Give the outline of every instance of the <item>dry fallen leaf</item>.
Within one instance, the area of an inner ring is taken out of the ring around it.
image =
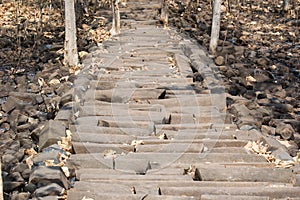
[[[66,137],[61,137],[61,141],[58,141],[58,145],[64,150],[69,152],[70,150],[71,152],[72,146],[72,134],[70,130],[66,130]]]
[[[108,158],[106,159],[111,158],[116,158],[117,154],[115,153],[117,152],[111,149],[107,149],[105,150],[104,150],[103,154],[104,158]]]
[[[51,80],[50,79],[49,84],[50,86],[54,86],[60,83],[60,80],[55,78]]]
[[[269,163],[274,163],[276,168],[289,168],[295,165],[295,161],[291,160],[285,161],[275,158],[271,151],[268,151],[269,147],[268,144],[265,144],[264,146],[263,142],[258,141],[254,142],[255,141],[250,141],[243,147],[259,155],[264,156]]]
[[[45,160],[44,162],[46,166],[56,166],[58,165],[54,163],[54,160]]]
[[[30,156],[35,155],[37,155],[37,152],[32,148],[28,149],[25,149],[24,152],[25,154]]]
[[[68,167],[64,166],[62,167],[61,168],[64,173],[66,177],[70,177],[70,173]]]
[[[132,146],[143,145],[144,145],[144,141],[142,140],[133,140],[131,143]]]
[[[258,154],[269,154],[272,152],[268,151],[269,147],[269,145],[267,144],[264,145],[263,142],[258,141],[254,142],[256,141],[250,141],[245,145],[244,149],[245,148]]]
[[[38,82],[40,87],[42,87],[46,85],[46,84],[43,78],[39,77],[41,78],[38,78]]]
[[[255,78],[251,76],[247,76],[246,79],[246,81],[251,82],[256,82],[256,79]]]
[[[24,152],[26,155],[29,155],[28,159],[27,157],[25,161],[29,168],[30,169],[32,168],[33,164],[33,160],[35,155],[37,155],[37,152],[32,148],[28,149],[25,149]]]
[[[25,161],[29,169],[31,169],[33,165],[33,157],[35,156],[32,155],[28,157],[28,159],[27,157]]]
[[[193,165],[190,165],[189,168],[185,168],[184,171],[183,175],[191,175],[195,173],[196,169],[197,168]]]

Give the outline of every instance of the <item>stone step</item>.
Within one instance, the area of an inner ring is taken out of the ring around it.
[[[237,163],[231,162],[226,162],[222,163],[214,162],[215,163],[211,162],[212,163],[206,162],[205,165],[213,164],[212,165],[222,166],[227,167],[225,166],[234,167],[240,167],[238,166],[244,167],[248,167],[269,168],[275,168],[275,164],[274,163],[264,162],[258,161],[260,162],[248,162],[250,163],[244,162],[235,162]],[[174,163],[169,165],[166,167],[173,168],[180,168],[185,169],[190,168],[191,165],[182,163]],[[193,166],[198,165],[196,166],[201,166],[204,164],[202,163],[194,163]],[[158,171],[163,169],[153,169],[153,171]],[[236,152],[235,153],[236,155]]]
[[[94,133],[88,133],[80,132],[78,133],[73,133],[72,137],[72,141],[75,142],[88,142],[92,143],[109,144],[131,144],[132,141],[136,139],[136,137],[132,135],[116,135],[118,134],[112,135],[108,134]]]
[[[256,141],[260,139],[262,139],[262,137],[258,131],[254,130],[247,131],[233,130],[226,130],[216,131],[212,129],[202,128],[204,129],[189,129],[177,130],[173,131],[171,130],[167,130],[161,131],[168,139],[169,140],[175,140],[193,139],[197,140],[206,139],[217,139],[222,140],[226,139],[243,140],[249,141],[250,140]],[[137,139],[142,140],[152,140],[156,139],[161,135],[157,134],[155,135],[157,136],[138,136]]]
[[[266,159],[262,156],[252,154],[234,153],[187,153],[181,154],[183,153],[129,153],[126,155],[122,155],[122,158],[138,159],[136,160],[143,159],[149,161],[152,169],[160,169],[169,165],[174,164],[179,164],[196,165],[202,163],[215,163],[219,164],[242,163],[267,163]],[[91,153],[89,154],[75,154],[70,157],[68,161],[70,168],[103,168],[107,168],[107,164],[108,160],[104,158],[104,153]],[[112,165],[110,160],[110,166]]]
[[[81,124],[87,120],[91,120],[86,124],[90,124],[92,125],[97,124],[98,126],[111,127],[126,127],[131,128],[138,127],[142,127],[149,128],[149,124],[152,128],[155,125],[152,123],[159,124],[164,124],[169,122],[169,117],[168,115],[163,113],[159,113],[154,115],[127,115],[126,117],[126,112],[125,110],[123,114],[121,110],[119,115],[112,113],[112,115],[101,116],[97,115],[89,115],[79,116],[81,117],[76,120],[76,123]],[[111,111],[113,112],[117,112],[116,109],[115,111]]]
[[[81,177],[81,181],[75,183],[75,187],[84,190],[86,189],[81,186],[86,185],[88,185],[87,181],[90,181],[90,183],[94,183],[96,185],[103,183],[104,184],[118,183],[118,184],[122,185],[123,182],[133,181],[137,184],[142,184],[143,182],[146,184],[150,182],[156,183],[160,184],[159,183],[167,181],[174,181],[178,182],[180,181],[185,182],[189,182],[193,183],[194,182],[191,176],[185,175],[178,176],[178,175],[151,175],[145,174],[147,175],[127,174],[129,173],[125,171],[126,174],[94,174],[94,176],[91,174],[82,174]],[[85,186],[88,188],[91,186]]]
[[[129,158],[142,159],[149,160],[153,165],[152,169],[156,168],[156,163],[158,168],[175,163],[189,164],[193,164],[195,165],[201,163],[256,163],[260,162],[267,163],[266,159],[262,156],[259,156],[255,154],[232,153],[212,153],[208,152],[198,153],[164,153],[143,152],[139,153],[130,153],[125,156]]]
[[[164,77],[164,78],[152,76],[153,77],[145,76],[137,76],[133,74],[128,73],[124,74],[124,72],[122,73],[115,73],[109,75],[107,74],[103,74],[99,75],[98,80],[105,81],[119,82],[122,83],[122,81],[143,81],[146,83],[148,82],[166,84],[173,84],[182,83],[189,84],[193,83],[193,78],[177,77]]]
[[[150,80],[147,82],[144,81],[139,79],[137,80],[132,80],[128,81],[128,80],[124,78],[125,79],[117,82],[113,82],[108,80],[94,80],[90,82],[90,87],[91,89],[100,90],[108,90],[116,88],[149,88],[166,89],[168,93],[173,92],[178,93],[181,91],[186,92],[190,90],[190,91],[194,91],[194,89],[193,85],[189,83],[185,83],[186,79],[182,78],[178,78],[183,81],[182,82],[181,84],[177,83],[174,84],[170,83],[162,83],[164,82],[159,83],[154,80]],[[136,67],[136,68],[140,67],[144,68],[146,66],[133,66],[129,64],[128,63],[128,68]],[[201,93],[209,93],[209,90],[202,90]]]
[[[151,104],[160,104],[166,106],[164,107],[187,106],[193,105],[198,106],[213,106],[217,107],[220,111],[224,110],[226,106],[226,103],[225,96],[221,95],[203,95],[197,94],[195,95],[185,95],[187,96],[182,95],[178,95],[173,98],[165,99],[150,99],[147,101]],[[215,98],[219,99],[219,101],[214,100]]]
[[[293,187],[293,185],[288,183],[284,183],[258,182],[235,182],[213,181],[194,181],[190,178],[186,180],[181,180],[179,183],[178,179],[174,179],[165,180],[167,179],[157,181],[150,179],[145,179],[143,180],[139,178],[137,179],[133,178],[133,179],[116,178],[117,179],[98,179],[97,177],[93,177],[93,173],[86,173],[80,175],[81,179],[80,180],[84,183],[77,183],[76,187],[79,187],[84,184],[89,185],[89,183],[91,187],[97,187],[98,182],[99,183],[114,184],[118,184],[126,186],[135,186],[137,189],[145,187],[151,188],[155,189],[161,187],[181,187],[188,186],[198,188],[209,187],[214,188],[212,187],[219,188],[217,187],[228,188],[232,188],[239,187],[237,188],[266,187],[272,188],[282,187],[280,188],[289,187]],[[118,172],[111,172],[114,177],[118,177]],[[146,175],[131,175],[131,177],[148,176]],[[96,170],[94,174],[99,174]],[[189,177],[191,176],[187,175],[184,176]]]
[[[218,108],[215,106],[200,106],[202,105],[196,106],[185,105],[175,106],[168,106],[166,107],[163,105],[160,106],[163,107],[169,112],[172,113],[176,113],[189,114],[206,113],[211,114],[209,113],[218,114],[220,113]],[[159,105],[158,103],[157,105]]]
[[[84,191],[69,190],[67,195],[67,199],[70,200],[76,200],[91,199],[97,200],[100,199],[122,200],[142,200],[140,199],[147,200],[163,200],[161,199],[168,200],[196,200],[201,198],[182,196],[171,196],[163,195],[165,196],[146,194],[117,194],[111,193],[107,194],[98,192]]]
[[[155,130],[154,122],[157,123],[163,123],[164,121],[164,119],[160,119],[160,118],[157,120],[153,119],[150,121],[151,120],[147,120],[143,121],[142,117],[135,119],[128,119],[128,117],[122,118],[116,117],[112,119],[105,119],[103,118],[98,120],[98,126],[106,127],[110,127],[129,128],[140,128],[149,129],[153,131],[154,134]]]
[[[174,54],[173,50],[172,52],[164,49],[150,48],[144,48],[140,49],[133,49],[130,53],[129,51],[128,55],[132,55],[136,57],[139,56],[162,56],[169,57],[174,55]],[[163,35],[159,34],[156,34],[158,35],[143,35],[140,37],[153,37],[151,38],[157,37],[159,38]],[[127,37],[133,36],[128,34],[127,33]]]
[[[225,130],[230,131],[238,130],[237,129],[236,125],[232,124],[216,123],[199,123],[197,124],[157,124],[155,125],[156,133],[158,134],[161,132],[168,130],[178,131],[187,130],[185,129],[190,130],[197,131],[201,130],[203,133],[204,131],[211,132],[217,132]]]
[[[180,195],[189,196],[199,196],[207,194],[212,195],[222,195],[245,196],[259,196],[268,197],[271,199],[276,199],[285,198],[288,196],[289,198],[298,197],[299,197],[300,193],[300,188],[296,187],[245,187],[241,188],[237,187],[217,187],[219,188],[211,187],[197,187],[199,188],[191,187],[160,187],[161,193],[163,195],[167,195],[182,196]]]
[[[122,128],[116,127],[101,127],[97,126],[81,125],[71,125],[70,128],[71,132],[74,133],[87,133],[85,134],[92,133],[106,134],[119,135],[142,135],[144,136],[153,134],[153,129],[139,128],[128,128],[120,127]]]
[[[117,116],[89,116],[85,117],[81,117],[77,119],[76,118],[75,125],[87,125],[91,126],[108,127],[132,128],[142,128],[152,130],[153,133],[154,131],[154,122],[159,123],[161,123],[160,124],[164,122],[164,119],[159,117],[153,118],[153,121],[149,121],[139,116],[133,116],[131,117],[132,119],[129,117]]]
[[[122,62],[128,65],[129,64],[139,63],[145,65],[144,71],[138,70],[132,72],[138,76],[145,76],[147,71],[149,74],[149,76],[156,76],[165,77],[170,74],[175,73],[175,70],[169,65],[173,64],[169,62],[167,56],[166,58],[148,57],[144,57],[140,56],[142,57],[132,57],[124,58],[123,57]]]
[[[147,26],[149,27],[140,27],[137,29],[133,30],[129,30],[125,32],[121,32],[119,35],[120,37],[125,36],[142,35],[144,35],[150,37],[155,37],[155,36],[159,37],[163,35],[168,35],[168,31],[167,30],[152,26]],[[160,50],[162,50],[158,48],[153,46],[154,47],[143,48],[145,49],[152,48]],[[134,19],[133,21],[135,21]]]
[[[166,98],[176,98],[176,96],[181,95],[196,95],[197,93],[193,90],[166,90]]]
[[[226,200],[269,200],[271,199],[267,196],[252,196],[242,195],[244,196],[240,195],[201,195],[201,200],[221,200],[219,199]]]
[[[249,183],[239,188],[240,183],[238,183],[233,186],[232,183],[227,182],[228,186],[224,186],[226,182],[223,182],[223,184],[217,184],[214,182],[189,182],[182,180],[184,182],[178,182],[178,179],[172,179],[171,186],[167,185],[165,181],[158,181],[152,184],[147,181],[152,179],[143,180],[137,179],[131,182],[126,181],[132,175],[126,175],[126,178],[124,176],[112,175],[113,177],[118,176],[118,180],[122,180],[122,182],[111,181],[107,182],[107,178],[103,176],[106,179],[90,182],[82,181],[78,183],[75,183],[75,187],[76,191],[85,191],[106,193],[110,192],[116,194],[131,194],[131,189],[134,188],[137,194],[156,194],[160,193],[163,197],[164,195],[181,196],[199,196],[208,194],[213,195],[223,195],[246,196],[258,196],[274,198],[284,198],[287,193],[289,197],[296,197],[300,194],[299,188],[290,186],[266,183],[254,183],[249,187]],[[176,186],[172,186],[174,182],[177,182]],[[112,188],[116,188],[114,192],[111,192]]]
[[[206,139],[200,140],[194,139],[188,140],[190,139],[186,139],[184,140],[143,140],[143,145],[138,145],[136,149],[138,153],[139,152],[154,152],[162,150],[174,151],[176,152],[176,148],[178,148],[177,150],[182,150],[186,149],[191,148],[190,150],[194,149],[195,152],[198,147],[198,144],[200,148],[202,144],[204,146],[217,148],[220,147],[244,147],[248,142],[249,141],[239,140],[216,140]],[[199,150],[203,150],[203,146],[202,148],[198,149]],[[203,152],[201,151],[196,151],[198,152]]]
[[[165,61],[169,61],[169,63],[171,63],[169,60],[170,56],[171,56],[170,53],[164,52],[156,53],[152,52],[146,53],[142,53],[140,52],[139,54],[135,53],[135,51],[130,52],[132,53],[127,54],[123,54],[123,55],[119,57],[122,61],[127,60],[142,60],[145,62],[150,60],[156,62],[161,60]],[[122,37],[122,42],[125,38],[126,41],[126,38],[131,39],[131,41],[136,39],[136,38],[140,37],[146,40],[156,40],[158,39],[154,37],[150,37],[146,39],[144,35],[139,36],[137,35],[133,36]],[[162,36],[158,38],[164,38],[164,36]],[[165,38],[167,38],[166,36]]]
[[[185,115],[183,114],[200,115],[216,115],[221,114],[219,115],[224,115],[224,113],[220,113],[216,107],[214,106],[187,106],[165,107],[164,105],[156,104],[151,104],[140,102],[139,103],[135,102],[129,102],[128,104],[120,103],[113,103],[102,101],[98,101],[94,102],[87,102],[83,104],[85,105],[78,108],[74,112],[80,111],[84,109],[85,108],[92,110],[103,110],[103,113],[108,112],[110,112],[110,110],[118,110],[122,111],[127,110],[128,112],[131,111],[138,111],[159,112],[165,112]]]
[[[90,116],[117,116],[117,118],[121,116],[126,116],[130,118],[135,116],[142,116],[149,120],[150,121],[153,117],[154,119],[158,117],[161,118],[165,118],[167,119],[171,116],[165,112],[159,111],[151,111],[143,110],[131,109],[127,106],[129,105],[124,105],[123,108],[121,106],[117,106],[115,107],[112,103],[110,107],[106,106],[107,107],[97,106],[82,106],[80,109],[79,117]]]
[[[294,176],[292,169],[269,168],[242,166],[233,167],[227,166],[202,165],[200,166],[196,166],[199,171],[199,176],[202,181],[223,181],[238,182],[242,181],[255,182],[273,182],[292,183]]]
[[[120,46],[124,47],[122,49],[126,51],[129,51],[135,48],[144,48],[155,47],[163,49],[164,48],[168,48],[174,46],[174,43],[172,46],[172,41],[170,38],[169,40],[159,41],[154,41],[156,40],[150,41],[144,41],[144,42],[141,40],[134,43],[124,42],[109,42],[111,43],[106,42],[104,45],[105,49],[107,49],[110,51],[114,52],[118,51]],[[148,27],[148,25],[146,25],[144,26]]]
[[[186,143],[182,143],[174,144],[176,143],[164,144],[147,144],[147,143],[144,145],[138,145],[136,148],[136,152],[152,152],[171,153],[176,152],[195,153],[199,153],[203,151],[204,145],[200,143],[196,144]]]
[[[230,121],[227,117],[228,115],[224,113],[203,113],[197,114],[199,113],[191,114],[173,113],[171,113],[170,116],[170,124],[186,124],[190,123],[194,124],[203,123],[225,123],[225,120],[227,123],[231,123],[231,119]]]
[[[167,90],[161,89],[150,89],[152,88],[142,89],[139,88],[135,89],[130,89],[114,88],[116,89],[108,90],[88,90],[85,95],[85,101],[103,101],[115,103],[125,103],[129,101],[129,100],[133,100],[137,101],[138,100],[159,99],[164,98],[166,91]]]
[[[75,172],[76,174],[76,178],[79,180],[83,180],[81,176],[84,175],[88,175],[88,174],[92,176],[92,175],[97,174],[107,174],[116,175],[127,174],[136,175],[136,173],[134,172],[126,172],[118,170],[108,169],[91,168],[85,168],[81,169],[77,169]],[[88,180],[87,178],[86,180]]]
[[[227,131],[225,130],[220,132],[216,132],[212,130],[205,129],[201,130],[186,129],[184,130],[175,131],[169,130],[163,131],[163,132],[169,140],[185,140],[189,138],[191,139],[198,140],[208,139],[217,140],[247,140],[245,141],[251,140],[256,141],[262,138],[259,132],[254,130],[248,131]],[[146,142],[148,140],[153,141],[151,140],[156,140],[161,136],[157,134],[153,136],[153,130],[144,128],[129,128],[107,127],[92,126],[84,125],[71,125],[70,128],[71,132],[76,134],[82,132],[87,134],[90,133],[106,134],[119,135],[141,135],[137,136],[137,140],[142,140]],[[208,142],[210,141],[205,141]]]
[[[74,142],[73,140],[72,144],[72,148],[73,146],[74,153],[78,154],[97,153],[102,153],[106,151],[106,150],[110,150],[114,151],[118,154],[131,152],[135,151],[134,146],[126,144],[107,144],[91,142],[82,142],[84,141],[78,142]]]

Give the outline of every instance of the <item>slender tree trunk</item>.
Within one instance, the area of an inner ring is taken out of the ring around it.
[[[111,0],[112,11],[113,15],[112,28],[110,31],[112,35],[120,34],[120,17],[119,4],[120,0]]]
[[[2,176],[0,176],[0,200],[3,200],[3,187]],[[1,167],[2,169],[1,164],[1,159],[0,162],[0,172],[2,175]]]
[[[160,19],[163,23],[165,28],[166,27],[168,26],[168,5],[167,0],[161,0],[161,14]]]
[[[211,37],[210,43],[209,50],[211,54],[215,55],[217,47],[218,39],[219,39],[220,25],[221,6],[221,0],[214,0],[213,9],[213,18],[212,22]]]
[[[77,66],[78,64],[78,54],[77,47],[76,28],[75,15],[74,0],[65,0],[65,46],[64,57],[64,61],[67,66]]]
[[[285,0],[283,1],[282,12],[287,12],[288,11],[290,7],[289,0]]]

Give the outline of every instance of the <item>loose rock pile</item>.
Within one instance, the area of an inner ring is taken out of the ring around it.
[[[4,199],[27,199],[31,197],[37,197],[46,196],[50,194],[62,194],[67,187],[65,173],[59,168],[64,165],[69,147],[69,135],[64,123],[53,120],[64,116],[57,116],[57,111],[74,98],[70,92],[74,82],[76,69],[70,69],[62,65],[63,54],[64,28],[63,12],[62,5],[52,2],[48,5],[37,4],[36,1],[17,2],[1,1],[0,6],[0,108],[0,156],[2,164],[2,175],[4,183]],[[82,51],[102,41],[109,36],[106,16],[108,12],[100,18],[96,18],[97,14],[78,20],[78,49]],[[42,24],[37,24],[37,15],[31,13],[38,13],[39,6],[43,6]],[[100,7],[96,5],[88,5],[92,10]],[[107,1],[101,8],[103,12],[103,7],[107,6]],[[84,52],[80,52],[80,56],[84,56]],[[61,141],[60,146],[56,144]],[[39,177],[43,173],[43,178]]]
[[[68,93],[73,84],[72,81],[76,75],[69,73],[69,68],[57,67],[53,66],[42,71],[38,72],[34,75],[25,71],[12,74],[6,73],[2,73],[1,96],[1,132],[0,136],[1,140],[1,153],[5,198],[18,199],[27,199],[33,192],[35,197],[47,195],[50,191],[60,193],[67,188],[67,182],[66,178],[60,178],[65,176],[59,167],[48,168],[43,166],[48,165],[53,166],[62,164],[64,156],[68,154],[56,143],[66,136],[65,131],[65,125],[61,122],[53,121],[59,108],[73,98]],[[52,184],[50,189],[48,183]],[[37,152],[42,152],[37,156]],[[54,163],[45,163],[48,161]]]

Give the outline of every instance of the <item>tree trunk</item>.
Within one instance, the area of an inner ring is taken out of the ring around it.
[[[2,176],[0,176],[0,200],[3,200],[3,183]],[[1,159],[0,162],[0,172],[2,175],[1,167],[2,169],[1,164]]]
[[[112,28],[110,31],[111,34],[113,35],[120,34],[120,17],[119,4],[120,0],[111,0],[112,11],[113,15]]]
[[[213,11],[212,29],[211,30],[211,38],[210,43],[209,50],[212,55],[215,55],[217,47],[218,39],[219,39],[220,25],[221,6],[221,0],[214,0]]]
[[[78,64],[78,54],[77,47],[76,28],[75,15],[74,0],[65,0],[65,42],[64,59],[64,63],[68,66],[77,66]]]
[[[288,11],[290,7],[289,0],[285,0],[283,1],[282,12],[284,12]]]
[[[168,7],[167,0],[161,0],[161,15],[160,19],[163,23],[165,28],[166,27],[168,26]]]

